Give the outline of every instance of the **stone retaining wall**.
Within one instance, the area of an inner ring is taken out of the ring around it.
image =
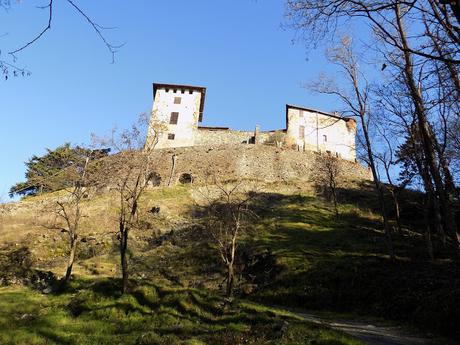
[[[168,185],[171,179],[171,184],[179,184],[181,179],[187,181],[189,174],[193,183],[204,184],[210,176],[215,176],[221,180],[251,179],[269,182],[297,180],[314,181],[315,169],[315,159],[320,158],[316,152],[302,152],[265,145],[225,145],[217,146],[198,146],[185,148],[163,149],[154,152],[155,158],[151,169],[160,179],[160,185]],[[363,167],[358,163],[340,160],[344,174],[348,178],[356,180],[371,179],[370,170]],[[173,172],[173,156],[175,156],[175,167]]]

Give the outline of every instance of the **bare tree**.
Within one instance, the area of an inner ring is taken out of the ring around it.
[[[460,6],[454,1],[426,0],[410,1],[390,0],[386,1],[374,0],[357,1],[351,0],[333,0],[329,1],[315,0],[287,0],[287,18],[294,28],[301,30],[307,37],[310,44],[315,44],[327,38],[335,36],[338,30],[355,22],[360,24],[365,23],[371,28],[373,34],[381,38],[384,43],[391,46],[400,52],[414,54],[421,58],[426,59],[456,64],[460,64],[460,23],[458,13]],[[413,23],[414,32],[409,36],[414,45],[404,45],[395,34],[398,30],[398,25],[395,19],[395,10],[396,6],[404,6],[403,16],[410,18]],[[441,34],[443,45],[452,47],[451,55],[441,54],[433,48],[424,26],[426,19]]]
[[[204,191],[202,192],[204,203],[200,205],[204,212],[204,216],[205,222],[204,226],[206,231],[210,236],[216,245],[219,256],[226,269],[226,297],[231,298],[233,294],[235,281],[235,263],[238,247],[241,241],[248,233],[251,229],[248,219],[257,217],[251,208],[251,202],[255,195],[255,188],[246,184],[241,181],[234,183],[225,184],[214,178],[211,185],[207,184]]]
[[[336,34],[338,28],[347,23],[355,22],[368,25],[372,29],[370,33],[377,39],[371,44],[367,44],[367,49],[378,53],[385,60],[381,70],[399,77],[403,82],[414,109],[416,128],[419,132],[420,148],[423,152],[422,159],[428,175],[426,181],[430,180],[433,184],[434,202],[438,203],[443,225],[455,245],[459,246],[460,238],[454,216],[453,204],[457,194],[446,149],[453,140],[448,134],[449,117],[458,118],[458,71],[460,63],[460,36],[459,7],[457,2],[432,0],[408,1],[393,0],[384,2],[375,0],[363,1],[343,1],[335,0],[327,2],[315,0],[288,0],[288,15],[295,27],[304,31],[313,42],[318,42],[327,36]]]
[[[89,196],[97,170],[97,166],[91,166],[91,163],[106,155],[107,152],[103,150],[95,150],[93,151],[80,147],[74,148],[73,164],[62,171],[59,175],[54,175],[48,179],[65,179],[70,186],[61,191],[56,201],[46,210],[55,215],[55,219],[49,224],[43,225],[47,228],[60,230],[68,235],[69,245],[69,251],[65,275],[62,280],[60,288],[64,288],[70,281],[77,252],[78,237],[80,232],[81,222],[84,216],[82,209],[82,202]]]
[[[86,157],[80,166],[76,166],[75,172],[76,178],[74,181],[74,185],[72,189],[68,191],[68,195],[64,200],[56,201],[58,207],[57,214],[65,222],[65,226],[64,230],[68,233],[70,248],[65,277],[63,279],[62,286],[65,286],[70,280],[76,254],[79,230],[82,217],[81,202],[85,198],[87,191],[87,170],[90,157]]]
[[[109,183],[113,185],[118,195],[118,208],[117,213],[118,223],[117,238],[119,242],[120,261],[122,273],[122,285],[121,292],[125,293],[129,286],[129,277],[128,244],[130,231],[138,227],[139,202],[148,185],[153,163],[153,152],[158,139],[153,139],[147,146],[145,133],[150,130],[152,136],[156,138],[164,131],[165,125],[161,122],[149,122],[148,118],[145,114],[140,116],[138,122],[131,127],[131,129],[119,132],[114,130],[111,136],[108,140],[99,140],[99,144],[103,146],[109,146],[117,152],[112,156],[104,160],[103,168],[101,168],[99,178],[101,182],[105,184],[109,179]]]
[[[448,191],[455,188],[451,186],[452,182],[450,171],[443,156],[441,151],[436,149],[438,142],[428,118],[426,103],[424,101],[421,88],[417,81],[415,73],[413,55],[411,50],[404,18],[405,6],[404,7],[398,2],[394,7],[398,35],[398,39],[404,48],[402,55],[403,61],[401,68],[410,95],[413,101],[418,124],[418,129],[420,132],[420,138],[425,155],[425,159],[435,186],[444,222],[447,232],[451,235],[456,247],[459,248],[460,238],[454,216]],[[439,162],[446,178],[445,185],[438,165]]]
[[[424,151],[422,147],[414,107],[402,76],[397,74],[389,85],[382,86],[374,90],[377,98],[375,107],[380,110],[380,118],[379,137],[383,139],[383,152],[378,153],[379,160],[383,159],[388,161],[383,166],[391,187],[394,177],[388,171],[392,165],[398,166],[399,174],[397,192],[411,184],[416,189],[425,189],[424,204],[424,211],[425,227],[424,231],[427,249],[430,258],[434,258],[431,228],[434,226],[443,246],[447,244],[439,204],[435,190],[424,155]],[[395,138],[402,138],[401,142]]]
[[[384,196],[384,188],[380,180],[375,162],[373,149],[369,131],[370,107],[370,87],[364,75],[360,72],[357,58],[353,51],[351,38],[347,37],[343,37],[340,45],[332,49],[328,49],[327,56],[328,60],[339,67],[344,74],[346,82],[349,84],[349,89],[345,90],[335,85],[334,81],[323,78],[311,85],[311,89],[316,92],[336,96],[346,106],[347,112],[360,119],[362,133],[364,138],[364,142],[366,154],[366,159],[372,172],[375,189],[377,193],[384,225],[384,229],[387,247],[390,256],[393,260],[395,257],[392,238]]]
[[[326,188],[327,190],[328,199],[333,202],[335,217],[339,218],[337,190],[339,186],[340,182],[342,178],[342,168],[341,163],[339,159],[328,154],[326,155],[318,156],[315,161],[315,174],[316,181],[319,185]]]
[[[38,6],[39,9],[46,11],[46,20],[44,25],[35,36],[25,43],[9,51],[8,50],[7,59],[1,57],[1,49],[0,52],[0,71],[7,80],[10,75],[17,76],[23,75],[21,76],[31,75],[30,71],[17,65],[17,54],[27,49],[27,48],[43,38],[48,31],[51,30],[54,14],[55,16],[54,10],[55,0],[48,0],[47,4],[42,6]],[[115,55],[124,44],[112,44],[103,32],[113,28],[101,26],[88,15],[86,11],[73,0],[65,0],[66,3],[80,16],[85,20],[105,46],[111,55],[112,63],[115,61]],[[13,6],[13,1],[9,0],[0,0],[0,10],[8,11]]]
[[[378,127],[379,133],[384,142],[384,145],[381,151],[376,153],[376,159],[380,161],[382,164],[387,183],[385,186],[388,191],[389,191],[393,201],[394,206],[395,218],[397,227],[397,231],[401,237],[404,235],[402,229],[400,211],[401,210],[399,197],[400,193],[411,180],[404,180],[402,184],[398,185],[394,178],[392,173],[393,169],[397,166],[397,162],[393,146],[393,143],[390,138],[390,134],[389,134],[384,126],[380,126],[382,127]]]

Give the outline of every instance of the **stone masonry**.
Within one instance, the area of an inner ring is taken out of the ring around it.
[[[251,145],[230,144],[226,145],[208,145],[155,150],[153,154],[152,177],[152,184],[164,186],[186,183],[203,184],[211,177],[217,177],[222,181],[227,181],[247,179],[267,182],[292,181],[313,181],[317,172],[315,168],[315,160],[320,157],[318,153],[307,151],[298,151],[286,148],[281,148],[265,145]],[[363,167],[358,163],[345,160],[340,160],[344,174],[349,180],[369,180],[371,177],[369,169]]]

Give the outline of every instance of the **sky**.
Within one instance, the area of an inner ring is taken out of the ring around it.
[[[149,112],[152,106],[152,82],[198,85],[206,87],[207,91],[203,125],[228,126],[232,128],[252,130],[259,123],[263,130],[284,128],[286,102],[327,111],[339,110],[340,104],[328,97],[310,93],[303,85],[316,78],[323,71],[330,70],[322,50],[307,50],[304,43],[296,39],[296,33],[285,25],[283,0],[170,0],[166,1],[154,0],[117,1],[111,0],[74,0],[96,22],[105,27],[117,27],[103,32],[112,44],[125,44],[116,55],[114,65],[110,53],[86,21],[65,1],[55,1],[52,26],[37,42],[18,54],[16,64],[25,67],[33,73],[29,76],[0,80],[0,198],[6,201],[10,185],[24,180],[25,162],[33,155],[42,155],[46,148],[54,148],[66,142],[89,145],[91,132],[101,136],[110,132],[113,127],[125,128],[135,121],[140,113]],[[46,1],[16,2],[9,11],[0,11],[0,58],[5,58],[6,53],[26,43],[47,25],[47,12],[37,6],[47,5]]]

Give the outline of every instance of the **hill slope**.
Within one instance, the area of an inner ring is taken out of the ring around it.
[[[237,291],[240,296],[258,303],[310,309],[346,312],[354,312],[408,322],[445,334],[458,337],[456,322],[460,317],[460,278],[457,268],[458,262],[439,260],[433,263],[427,261],[422,237],[415,232],[409,232],[412,221],[406,221],[407,237],[396,241],[397,261],[392,263],[387,256],[379,220],[372,210],[375,201],[366,184],[349,183],[340,193],[340,218],[336,219],[330,203],[316,196],[314,186],[304,182],[263,184],[258,192],[256,210],[259,217],[254,223],[255,235],[245,239],[239,249],[238,269],[239,275]],[[188,185],[169,188],[152,188],[145,195],[140,209],[144,227],[132,232],[130,247],[132,283],[135,289],[147,289],[147,294],[160,289],[172,289],[189,302],[190,294],[203,294],[201,298],[212,300],[221,288],[223,271],[211,241],[195,226],[194,211],[198,187]],[[74,272],[77,279],[72,291],[60,296],[43,297],[27,290],[4,289],[0,293],[0,300],[10,312],[5,318],[19,317],[14,313],[17,296],[37,301],[37,305],[50,303],[56,307],[55,312],[67,319],[72,312],[68,307],[76,297],[83,293],[85,318],[74,322],[90,321],[101,316],[95,311],[109,303],[91,287],[119,276],[117,248],[114,233],[116,226],[116,197],[111,191],[85,201],[85,217],[80,238],[78,260]],[[23,262],[23,271],[16,270],[13,275],[31,282],[30,276],[36,269],[52,271],[59,276],[63,275],[66,251],[65,234],[45,227],[50,221],[48,213],[40,211],[49,206],[61,194],[56,194],[33,198],[8,206],[8,213],[3,218],[0,238],[3,258],[15,258],[11,254],[27,246],[30,252],[30,261]],[[156,313],[157,308],[162,308],[162,301],[153,309],[139,301],[135,294],[116,300],[118,304],[109,308],[115,313],[122,313],[128,317],[132,313]],[[209,323],[226,324],[218,315],[214,321],[203,321],[205,325],[196,337],[197,341],[210,341],[205,335],[213,330]],[[177,320],[172,322],[186,328],[181,320],[202,321],[184,315],[185,310],[171,311]],[[232,337],[251,333],[250,321],[244,320]],[[273,330],[266,330],[280,342],[283,336]],[[120,320],[108,315],[107,321],[111,326]],[[189,332],[175,340],[194,339]],[[161,207],[157,215],[149,212],[152,207]],[[346,340],[338,340],[334,344],[347,344]],[[8,322],[4,320],[0,327],[7,328]],[[133,329],[140,328],[133,319]],[[238,304],[230,310],[241,310]],[[73,327],[69,318],[66,327]],[[155,327],[150,330],[155,334],[159,330]],[[311,332],[308,325],[303,331]],[[206,310],[213,307],[201,306]],[[4,269],[3,280],[7,274]]]

